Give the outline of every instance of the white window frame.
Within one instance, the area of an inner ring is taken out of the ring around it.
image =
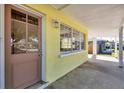
[[[60,36],[61,34],[61,25],[68,26],[66,27],[71,28],[71,32],[74,31],[72,29],[73,28],[68,25],[61,23],[60,24],[59,28],[60,26]],[[60,55],[67,54],[68,54],[72,53],[72,49],[71,51],[61,52],[60,50]],[[73,33],[70,34],[73,36]],[[60,37],[61,39],[61,36]]]
[[[65,52],[61,52],[61,49],[60,51],[60,55],[58,55],[62,58],[63,57],[72,55],[80,53],[85,52],[86,48],[82,49],[81,48],[81,37],[80,39],[80,49],[78,50],[73,50],[73,49],[70,51]],[[59,28],[60,32],[61,35],[61,24],[69,27],[70,29],[71,27],[72,38],[73,36],[73,30],[76,30],[76,29],[73,28],[68,25],[64,24],[65,23],[60,23],[60,30]],[[80,37],[82,33],[84,34],[84,43],[85,41],[85,34],[83,32],[81,32],[77,30],[79,32],[80,34],[79,33]],[[61,37],[61,36],[60,35],[60,37]],[[85,46],[85,45],[84,44],[84,46]],[[60,47],[61,47],[61,46],[60,45]]]

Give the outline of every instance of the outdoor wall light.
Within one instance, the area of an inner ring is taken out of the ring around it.
[[[59,28],[59,21],[57,19],[53,19],[52,22],[54,28]]]

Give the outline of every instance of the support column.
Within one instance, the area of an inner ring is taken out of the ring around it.
[[[123,68],[123,27],[122,25],[119,29],[119,68]]]
[[[97,39],[95,38],[93,38],[93,58],[96,58],[97,54]]]
[[[113,56],[117,58],[117,38],[115,36],[115,49],[114,53],[116,54]]]

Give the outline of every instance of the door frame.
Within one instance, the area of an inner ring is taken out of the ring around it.
[[[1,19],[3,19],[0,23],[1,30],[0,28],[1,32],[0,30],[1,34],[0,32],[0,51],[3,51],[1,52],[0,53],[0,60],[1,58],[0,63],[0,88],[5,88],[5,36],[4,38],[5,34],[5,28],[4,30],[5,26],[4,24],[5,20],[4,16],[5,12],[5,6],[6,5],[2,4],[0,6],[1,11],[0,9],[0,13]],[[41,16],[42,17],[41,22],[42,23],[41,26],[41,33],[42,33],[41,37],[42,43],[41,42],[42,46],[41,44],[42,49],[41,54],[42,54],[41,59],[42,57],[41,64],[41,80],[44,81],[45,81],[45,16],[44,14],[37,11],[28,7],[21,5],[15,4],[11,4],[14,6],[29,12],[38,16]]]
[[[5,36],[4,38],[5,34],[4,23],[5,22],[4,17],[5,10],[4,5],[5,4],[0,4],[0,21],[1,19],[0,24],[0,52],[1,50],[0,55],[0,88],[3,89],[5,88],[5,38],[4,40]]]

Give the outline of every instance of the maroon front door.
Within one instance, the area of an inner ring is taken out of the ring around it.
[[[40,60],[40,56],[39,51],[41,47],[41,17],[35,15],[30,13],[29,12],[16,7],[11,5],[6,5],[5,8],[5,39],[6,55],[6,88],[24,88],[29,86],[39,81],[40,81],[40,71],[41,67]]]

